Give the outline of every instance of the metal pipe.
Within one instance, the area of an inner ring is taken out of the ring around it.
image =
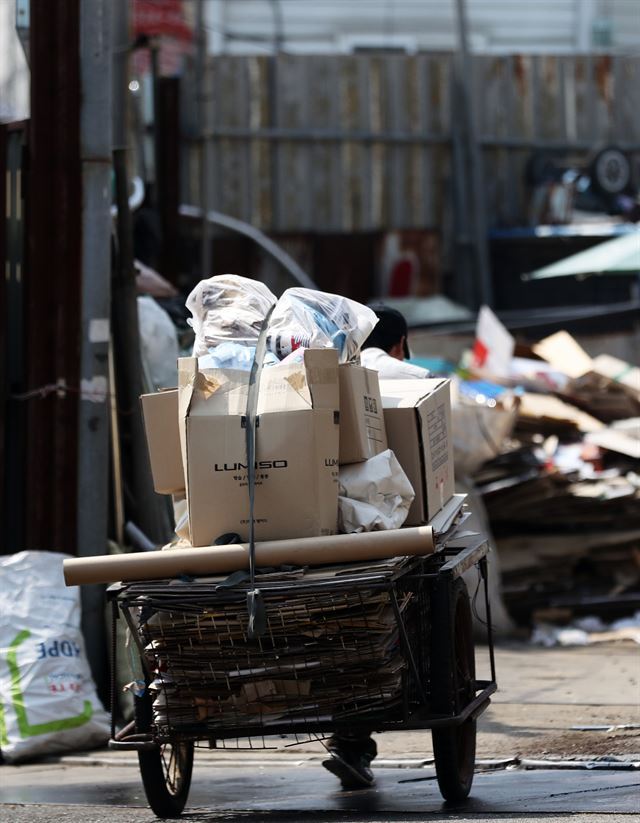
[[[134,518],[144,532],[159,544],[165,542],[171,534],[168,512],[153,490],[145,436],[138,400],[144,389],[143,385],[135,276],[133,261],[133,239],[131,215],[129,207],[129,183],[127,163],[127,116],[129,95],[128,72],[130,50],[129,13],[129,0],[112,0],[113,18],[113,165],[117,210],[117,261],[113,278],[112,315],[116,381],[119,406],[132,412],[121,420],[121,428],[129,442],[124,469],[133,498]]]
[[[200,259],[201,277],[206,278],[212,275],[211,235],[209,223],[205,217],[210,205],[210,171],[208,136],[206,136],[206,114],[205,83],[207,44],[207,38],[204,19],[204,0],[197,0],[196,15],[196,48],[195,71],[195,86],[196,108],[199,139],[200,172],[199,183],[199,195],[202,212],[201,223],[201,238]]]
[[[343,142],[392,143],[401,143],[423,145],[431,144],[436,145],[448,145],[452,139],[446,135],[392,131],[345,130],[317,128],[284,128],[270,127],[252,129],[248,128],[218,127],[209,129],[204,132],[204,136],[209,139],[277,140],[312,142]]]
[[[470,192],[471,223],[473,231],[474,249],[479,288],[476,303],[493,304],[493,291],[488,256],[488,245],[485,218],[484,181],[482,155],[478,146],[474,107],[470,91],[473,73],[468,41],[468,26],[466,0],[456,0],[458,36],[458,51],[455,64],[459,75],[459,92],[461,96],[462,114],[464,121],[464,141],[466,145],[466,176]]]
[[[77,505],[77,552],[79,556],[103,555],[107,552],[109,484],[109,376],[108,355],[110,332],[110,253],[111,231],[110,203],[111,147],[111,68],[110,31],[111,17],[110,0],[80,0],[80,66],[82,97],[80,117],[80,135],[82,184],[81,319],[80,364],[81,385],[91,386],[90,398],[81,394],[78,406]],[[82,627],[92,672],[99,689],[107,680],[107,668],[104,650],[106,639],[104,623],[104,589],[101,585],[81,588]]]
[[[206,213],[206,222],[240,233],[252,240],[271,256],[291,275],[298,285],[313,289],[317,288],[316,284],[302,268],[282,249],[273,241],[255,227],[238,219],[211,210]],[[187,205],[181,205],[179,211],[181,215],[197,219],[202,219],[202,209]]]

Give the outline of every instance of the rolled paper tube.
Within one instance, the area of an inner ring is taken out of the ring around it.
[[[177,577],[182,575],[199,576],[228,573],[249,567],[249,544],[236,544],[225,546],[178,548],[147,552],[105,556],[97,556],[67,559],[63,563],[66,585],[109,583],[121,581],[146,580]],[[309,566],[374,560],[409,555],[427,555],[434,551],[433,535],[431,525],[411,528],[355,534],[324,536],[256,543],[256,566],[268,567],[284,565]]]

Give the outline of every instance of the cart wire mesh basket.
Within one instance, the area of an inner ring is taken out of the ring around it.
[[[319,733],[357,727],[379,730],[403,723],[428,704],[429,655],[422,652],[430,647],[429,575],[424,573],[430,558],[400,558],[362,566],[294,570],[289,573],[261,574],[257,578],[265,607],[265,631],[255,641],[248,638],[247,583],[215,579],[153,581],[128,584],[117,599],[141,653],[153,702],[153,722],[156,738],[216,741],[284,733],[306,734],[311,738]]]

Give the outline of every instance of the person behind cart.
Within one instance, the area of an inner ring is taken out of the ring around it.
[[[381,303],[369,305],[378,317],[378,322],[362,346],[361,362],[364,367],[377,370],[381,379],[398,379],[427,378],[431,376],[427,369],[405,362],[410,355],[407,341],[408,329],[406,320],[400,312]],[[377,755],[377,745],[369,730],[335,733],[328,741],[327,747],[332,757],[322,762],[324,767],[339,778],[344,788],[349,790],[368,788],[373,784],[374,780],[371,763]]]
[[[377,371],[380,379],[400,379],[427,378],[431,376],[428,370],[419,366],[406,362],[410,355],[407,339],[408,329],[406,320],[400,312],[382,303],[374,303],[369,306],[375,313],[378,318],[378,322],[362,346],[361,357],[361,362],[363,366]]]

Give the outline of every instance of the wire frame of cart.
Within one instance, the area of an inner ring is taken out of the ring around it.
[[[486,543],[480,538],[465,547],[441,550],[426,558],[397,558],[376,563],[262,573],[256,580],[265,606],[265,631],[255,640],[248,639],[247,580],[170,580],[120,584],[110,589],[114,604],[114,620],[122,613],[138,646],[145,671],[146,691],[136,699],[136,720],[117,735],[113,727],[111,747],[138,749],[142,766],[156,755],[169,765],[187,757],[189,780],[194,747],[273,748],[283,734],[287,745],[321,739],[340,729],[371,731],[432,729],[440,789],[446,798],[462,798],[470,791],[475,755],[475,719],[487,706],[496,687],[489,605],[486,589]],[[490,680],[476,680],[471,601],[460,575],[473,564],[479,567],[479,584],[484,581]],[[167,769],[150,781],[142,769],[149,802],[157,813],[166,814]],[[173,754],[167,759],[163,750],[168,747]]]

